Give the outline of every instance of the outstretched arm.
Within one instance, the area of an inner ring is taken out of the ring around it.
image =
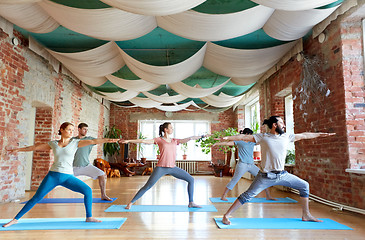
[[[123,140],[123,139],[118,142],[123,143],[137,143],[150,144],[154,144],[154,139],[143,139],[127,140]]]
[[[254,135],[250,135],[240,134],[238,135],[232,136],[228,136],[220,138],[215,139],[215,140],[224,141],[239,141],[252,142],[256,142],[253,136]]]
[[[44,144],[38,144],[30,146],[19,148],[11,149],[7,150],[9,154],[10,153],[20,152],[37,151],[47,151],[51,150],[51,147],[46,143],[42,143]]]
[[[324,133],[320,132],[318,133],[304,132],[306,133],[295,134],[295,141],[297,141],[305,139],[311,139],[319,137],[325,137],[334,135],[337,133]]]
[[[119,141],[120,139],[101,138],[97,138],[99,139],[85,140],[80,140],[78,144],[78,148],[79,146],[80,148],[86,146],[94,144],[109,143],[114,143]]]
[[[218,146],[234,146],[234,144],[235,146],[234,141],[230,141],[228,142],[219,142],[215,143],[212,145],[211,146],[211,147]]]
[[[181,143],[186,143],[191,140],[196,140],[202,138],[208,137],[212,134],[207,134],[205,135],[197,136],[187,137],[189,138],[179,139],[180,144]]]

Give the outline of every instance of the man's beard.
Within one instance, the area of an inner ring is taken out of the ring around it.
[[[281,135],[285,133],[283,129],[284,128],[278,127],[276,127],[275,131],[279,134]]]

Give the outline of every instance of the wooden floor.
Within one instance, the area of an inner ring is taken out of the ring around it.
[[[349,212],[343,212],[335,211],[330,207],[314,202],[310,202],[311,213],[315,216],[321,218],[329,218],[354,229],[352,230],[273,230],[269,229],[251,230],[240,230],[232,229],[226,230],[218,229],[213,219],[215,217],[221,217],[231,204],[225,203],[214,203],[219,212],[203,212],[191,213],[179,212],[141,213],[137,212],[125,213],[107,213],[103,211],[112,204],[93,204],[93,216],[98,217],[124,217],[128,219],[119,230],[76,230],[18,231],[0,232],[0,239],[35,239],[39,240],[68,239],[182,239],[294,239],[365,239],[365,216]],[[169,176],[165,176],[135,204],[144,205],[151,204],[170,205],[174,204],[179,205],[187,204],[187,198],[186,183]],[[299,204],[284,204],[280,203],[272,204],[249,203],[241,207],[232,217],[251,218],[297,218],[301,216],[301,209]],[[83,204],[38,204],[23,218],[51,218],[84,217],[85,213]],[[108,179],[107,190],[109,196],[118,198],[113,204],[126,204],[140,187],[144,184],[148,176],[127,177]],[[195,176],[195,202],[202,205],[211,204],[208,197],[219,197],[225,186],[230,181],[229,177],[219,178],[212,176]],[[23,205],[19,203],[0,204],[0,219],[13,218]],[[81,195],[60,187],[52,191],[47,197],[80,197]],[[236,197],[249,186],[250,181],[242,179],[235,189],[230,192],[229,197]],[[278,190],[274,188],[271,193],[276,197],[288,197],[298,200],[298,195]],[[97,181],[89,180],[85,181],[93,188],[94,197],[99,197],[100,194]],[[20,200],[28,200],[35,192],[27,192],[25,198]]]

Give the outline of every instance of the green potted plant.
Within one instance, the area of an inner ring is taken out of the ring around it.
[[[153,147],[156,151],[156,159],[158,160],[160,157],[160,151],[158,145],[153,145]]]
[[[103,150],[104,156],[109,156],[109,159],[113,160],[110,162],[117,162],[117,156],[121,155],[120,154],[120,147],[119,143],[104,143]],[[121,132],[122,131],[114,126],[113,126],[110,128],[106,127],[105,130],[104,138],[122,138]]]
[[[285,164],[292,165],[296,164],[295,163],[295,150],[288,150],[287,153],[285,161]]]
[[[188,143],[186,142],[187,143],[182,143],[181,145],[181,149],[183,152],[183,156],[182,154],[183,160],[185,160],[187,159],[187,155],[186,155],[188,148]]]
[[[196,140],[196,144],[201,147],[203,153],[207,154],[210,153],[211,149],[211,146],[215,143],[219,141],[213,139],[218,138],[219,138],[227,136],[233,136],[238,134],[237,129],[233,128],[228,128],[223,130],[214,132],[208,137],[203,138]],[[227,153],[235,146],[221,146],[217,149],[220,151],[223,151],[225,154],[225,165],[227,161]]]

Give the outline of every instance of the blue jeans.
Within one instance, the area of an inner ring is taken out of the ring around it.
[[[90,187],[85,183],[71,174],[59,173],[60,172],[49,171],[45,178],[43,180],[35,194],[25,205],[21,210],[16,216],[15,219],[19,219],[26,213],[34,207],[34,205],[44,198],[47,194],[57,186],[60,185],[69,189],[73,191],[78,192],[84,195],[84,203],[86,211],[86,217],[92,217],[92,191]]]
[[[177,178],[185,181],[188,182],[188,186],[187,186],[189,198],[189,202],[193,202],[194,184],[194,179],[189,173],[182,169],[177,167],[170,168],[168,167],[155,167],[151,175],[146,183],[137,193],[134,197],[131,202],[133,203],[143,196],[144,193],[148,190],[163,176],[169,174]]]
[[[238,197],[238,199],[242,205],[247,202],[252,198],[253,198],[262,191],[272,186],[280,185],[293,188],[299,190],[301,197],[309,197],[309,184],[305,181],[294,175],[287,172],[288,171],[284,171],[278,174],[274,174],[273,178],[267,177],[265,173],[259,172],[255,178],[248,190],[247,190]]]
[[[246,172],[249,172],[254,176],[258,175],[259,169],[253,162],[252,164],[248,163],[244,163],[240,161],[239,161],[236,166],[234,174],[231,180],[227,185],[226,187],[231,190],[233,189],[233,188],[238,182],[241,178]]]

